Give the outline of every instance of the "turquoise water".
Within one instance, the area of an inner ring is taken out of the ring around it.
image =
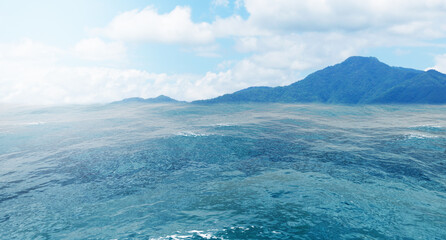
[[[38,108],[0,106],[0,239],[446,239],[446,106],[349,106],[270,104],[217,105],[161,104],[151,105],[137,104],[76,106]]]

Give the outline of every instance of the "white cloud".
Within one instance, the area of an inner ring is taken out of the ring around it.
[[[273,69],[263,69],[248,61],[241,61],[235,69],[219,72],[208,72],[204,76],[194,75],[176,75],[156,74],[134,69],[123,69],[88,67],[56,67],[36,68],[29,66],[6,65],[8,67],[0,67],[0,74],[12,76],[9,79],[0,79],[0,102],[6,103],[45,104],[55,104],[105,102],[109,102],[135,96],[147,98],[164,94],[180,100],[190,100],[205,99],[219,96],[223,94],[236,91],[254,85],[280,85],[284,81],[290,81],[288,77],[282,74],[282,71]],[[28,74],[25,75],[13,75],[19,68]]]
[[[324,63],[332,63],[333,59],[339,60],[349,54],[360,53],[361,49],[384,46],[388,47],[397,45],[401,47],[426,44],[426,40],[438,39],[446,36],[446,0],[428,0],[424,1],[414,0],[365,0],[361,1],[351,0],[322,0],[306,1],[284,0],[271,1],[267,0],[236,0],[235,7],[244,6],[249,15],[246,19],[238,15],[233,15],[225,18],[217,17],[211,22],[193,22],[191,18],[191,9],[187,7],[177,7],[169,13],[160,13],[153,7],[125,12],[117,16],[103,29],[98,31],[115,40],[170,43],[191,44],[195,46],[185,46],[199,56],[212,57],[220,56],[214,40],[221,38],[231,38],[235,40],[235,49],[241,52],[255,54],[250,60],[261,62],[277,60],[275,64],[280,68],[287,66],[291,69],[298,70],[314,69]],[[213,5],[226,5],[228,0],[214,0]]]
[[[190,46],[186,48],[181,49],[186,52],[192,52],[196,54],[198,56],[210,58],[216,58],[221,56],[217,53],[220,47],[218,44],[209,44],[211,45],[206,45]]]
[[[273,2],[266,0],[245,0],[245,7],[250,14],[249,21],[258,26],[263,26],[274,31],[298,32],[331,31],[335,30],[342,31],[351,31],[378,30],[396,34],[407,33],[416,34],[421,28],[428,29],[433,33],[428,36],[417,36],[420,37],[436,37],[440,35],[444,36],[444,29],[446,22],[446,1],[442,0],[429,0],[425,1],[411,0],[365,0],[361,1],[351,0],[320,0],[308,1],[278,0]]]
[[[89,60],[97,61],[112,60],[119,60],[124,58],[126,54],[126,48],[122,43],[118,42],[114,42],[106,43],[98,38],[92,38],[88,39],[84,39],[77,43],[74,48],[75,55],[82,59]]]
[[[33,41],[30,39],[23,39],[16,43],[0,43],[0,101],[4,101],[6,102],[15,94],[23,89],[28,88],[33,92],[41,94],[45,92],[37,92],[43,89],[41,88],[33,89],[34,79],[39,78],[44,78],[50,69],[55,69],[58,59],[67,52],[65,52],[57,48],[52,47]]]
[[[258,43],[259,41],[257,37],[241,37],[236,40],[236,44],[235,47],[238,51],[243,52],[254,52],[260,50]]]
[[[155,97],[161,94],[167,95],[182,100],[194,100],[214,97],[254,85],[275,85],[280,84],[287,78],[282,74],[282,70],[264,68],[249,61],[243,61],[234,65],[234,69],[225,69],[219,72],[208,72],[203,75],[192,75],[184,74],[170,75],[159,73],[150,73],[146,71],[134,69],[119,69],[103,67],[73,67],[63,65],[63,59],[72,56],[72,53],[59,50],[31,40],[25,40],[16,44],[0,44],[0,102],[9,103],[42,104],[88,103],[97,102],[108,102],[130,97]]]
[[[115,17],[107,27],[98,31],[113,39],[129,41],[145,41],[154,42],[177,43],[202,44],[212,42],[214,39],[210,24],[205,22],[199,23],[192,22],[191,17],[191,9],[188,7],[182,7],[178,6],[170,12],[165,14],[159,14],[156,9],[152,7],[148,7],[140,11],[136,10],[125,12]]]
[[[435,66],[434,66],[428,69],[434,69],[440,72],[445,73],[446,73],[446,54],[443,54],[435,56]]]
[[[351,0],[319,0],[309,1],[279,0],[272,2],[268,0],[238,0],[235,5],[239,6],[244,5],[250,16],[246,19],[236,15],[225,18],[216,17],[215,21],[209,23],[205,22],[196,23],[191,20],[191,9],[187,7],[177,7],[169,13],[160,14],[153,7],[125,12],[114,18],[109,25],[100,31],[110,38],[131,41],[154,41],[154,42],[207,44],[221,37],[258,36],[284,34],[300,34],[306,32],[378,31],[385,34],[410,35],[419,38],[437,38],[445,36],[446,24],[446,0],[429,0],[425,1],[413,0],[365,0],[361,1]],[[228,6],[228,0],[213,0],[214,5]]]
[[[229,0],[213,0],[212,3],[212,5],[217,6],[222,6],[227,7],[229,4]]]
[[[270,67],[260,64],[250,59],[245,59],[236,64],[231,71],[232,71],[234,81],[239,83],[237,87],[233,90],[240,90],[240,89],[252,86],[271,86],[286,85],[299,80],[297,73],[293,70]]]
[[[235,62],[232,60],[224,60],[224,61],[218,64],[217,67],[218,70],[221,71],[230,69],[234,64]]]
[[[152,7],[148,7],[142,10],[134,10],[125,12],[117,16],[103,29],[97,29],[92,32],[117,40],[145,42],[178,43],[191,44],[208,44],[213,42],[216,38],[236,36],[250,36],[265,35],[269,33],[260,26],[254,25],[237,15],[224,18],[217,17],[215,21],[211,23],[204,22],[196,23],[191,20],[191,8],[178,6],[170,12],[163,14],[158,13],[156,9]],[[221,0],[214,4],[225,4]]]
[[[101,102],[108,102],[123,97],[151,95],[160,90],[155,83],[164,82],[165,76],[161,74],[150,74],[143,71],[133,70],[121,70],[106,68],[76,67],[56,67],[54,68],[44,68],[44,74],[32,74],[35,76],[29,77],[18,76],[8,81],[9,85],[2,84],[5,94],[1,96],[0,101],[5,102],[22,103],[45,104],[82,103]],[[30,73],[37,73],[36,69],[29,66],[20,66]],[[2,73],[6,70],[0,69]]]
[[[154,7],[148,7],[142,10],[134,10],[125,12],[117,16],[104,28],[97,31],[113,39],[129,41],[200,44],[211,44],[216,38],[241,37],[257,37],[320,32],[338,32],[343,33],[356,32],[362,34],[363,32],[376,33],[383,37],[402,37],[418,39],[433,39],[446,37],[446,0],[428,0],[424,1],[414,0],[365,0],[361,1],[351,0],[317,0],[311,1],[277,0],[273,2],[269,0],[236,0],[235,5],[239,7],[243,5],[249,14],[246,20],[237,14],[226,18],[217,17],[213,22],[193,22],[191,18],[191,8],[178,6],[169,13],[159,13]],[[226,0],[214,0],[212,4],[226,6],[229,2]]]
[[[216,17],[218,18],[212,23],[211,28],[213,33],[216,38],[237,37],[260,36],[264,36],[271,35],[270,31],[264,28],[260,25],[255,25],[250,21],[244,20],[241,16],[236,15],[225,18]]]
[[[239,9],[244,6],[244,4],[243,0],[235,0],[234,4],[236,9]]]
[[[60,55],[64,54],[64,51],[57,48],[45,45],[25,38],[15,43],[0,43],[0,61],[2,60],[17,61],[15,60],[26,61],[32,61],[36,63],[46,62],[54,62]]]
[[[262,68],[282,70],[283,71],[296,71],[301,72],[310,69],[316,69],[339,62],[353,55],[359,55],[364,47],[373,45],[373,38],[366,36],[358,36],[346,35],[338,33],[306,33],[302,34],[279,35],[275,36],[258,38],[240,38],[235,47],[241,51],[250,51],[254,54],[247,59]],[[291,79],[295,81],[299,79]]]
[[[81,40],[77,45],[66,51],[25,39],[15,44],[0,44],[0,102],[47,103],[76,103],[107,102],[129,97],[153,97],[163,94],[182,100],[192,100],[209,98],[236,91],[246,87],[263,85],[270,86],[284,85],[302,79],[302,73],[336,63],[352,55],[358,55],[370,47],[394,46],[403,47],[428,44],[428,40],[446,38],[446,1],[442,0],[362,0],[322,0],[306,1],[284,0],[236,0],[235,7],[245,6],[248,15],[247,19],[237,15],[224,18],[217,17],[211,22],[193,22],[190,7],[177,7],[168,13],[161,13],[153,7],[125,12],[115,17],[105,28],[96,30],[100,37]],[[200,56],[218,57],[222,47],[215,40],[220,38],[234,39],[235,49],[249,55],[241,60],[222,59],[217,72],[208,72],[202,75],[150,73],[142,70],[93,67],[69,67],[62,64],[61,58],[73,57],[98,61],[119,60],[126,55],[125,42],[130,41],[180,44],[183,51],[190,51]],[[436,56],[435,69],[446,72],[446,54]],[[213,3],[226,6],[226,0]],[[112,39],[103,42],[103,36]]]

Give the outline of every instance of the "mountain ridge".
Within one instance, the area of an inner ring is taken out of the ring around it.
[[[132,103],[180,103],[182,102],[164,95],[160,95],[154,98],[146,98],[146,99],[138,97],[126,98],[119,101],[112,102],[112,104]]]
[[[286,86],[271,87],[263,86],[254,86],[243,89],[214,98],[209,99],[192,101],[191,103],[199,104],[261,102],[306,103],[351,104],[446,104],[446,75],[433,69],[425,71],[401,67],[390,66],[380,61],[375,57],[352,56],[342,62],[311,73],[303,79]],[[128,98],[114,103],[127,103],[131,102],[152,103],[178,103],[182,102],[160,94],[157,98]]]
[[[231,94],[227,94],[211,99],[194,101],[193,103],[254,102],[264,102],[307,103],[311,102],[320,103],[347,104],[385,104],[398,103],[402,104],[417,103],[424,103],[441,104],[446,103],[446,75],[435,70],[424,71],[407,68],[390,66],[373,57],[352,56],[340,63],[322,69],[310,74],[304,79],[283,87],[251,87],[237,91]]]

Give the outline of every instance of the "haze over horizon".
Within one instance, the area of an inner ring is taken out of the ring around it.
[[[190,1],[87,1],[65,2],[45,0],[40,2],[19,0],[12,2],[0,2],[0,29],[5,33],[0,36],[0,103],[45,104],[110,102],[130,97],[149,98],[164,95],[180,100],[188,101],[211,98],[252,86],[282,86],[301,80],[309,73],[340,62],[353,55],[372,56],[389,65],[446,72],[446,0],[402,1],[367,0],[359,2],[350,0],[306,1],[279,0],[274,2],[263,0],[215,0],[206,2]]]

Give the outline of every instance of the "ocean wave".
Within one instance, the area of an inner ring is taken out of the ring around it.
[[[432,139],[439,138],[439,136],[434,135],[430,134],[420,133],[406,133],[408,134],[404,134],[404,138],[407,139]]]
[[[446,127],[438,125],[419,125],[415,126],[410,128],[410,129],[423,132],[436,133],[446,132]]]
[[[438,113],[435,108],[416,109],[402,107],[397,114],[408,116],[399,122],[386,109],[365,114],[362,107],[303,105],[291,109],[290,105],[275,104],[274,108],[255,105],[196,106],[192,105],[165,106],[161,108],[133,106],[100,109],[82,108],[44,112],[40,115],[19,110],[0,116],[0,239],[174,239],[334,239],[391,239],[396,237],[411,239],[446,239],[446,167],[444,163],[446,140],[446,112]]]
[[[46,124],[46,122],[38,121],[36,122],[30,122],[20,123],[16,125],[28,126],[41,125]]]
[[[203,133],[196,132],[190,131],[182,131],[175,134],[175,135],[179,136],[194,137],[198,137],[209,136],[213,134]]]
[[[187,233],[182,233],[178,232],[177,234],[168,235],[163,237],[154,238],[150,238],[150,240],[173,240],[192,239],[196,239],[197,237],[200,239],[219,240],[224,240],[224,238],[215,236],[215,233],[207,232],[196,230],[192,230],[190,231],[185,232]]]
[[[226,123],[217,123],[211,126],[220,127],[227,127],[234,126],[234,124]]]
[[[258,231],[262,232],[263,227],[249,226],[234,226],[230,227],[227,227],[219,230],[215,229],[203,231],[199,230],[193,230],[182,232],[179,231],[174,234],[156,238],[150,238],[150,240],[171,240],[194,239],[199,239],[218,240],[233,239],[233,235],[237,235],[252,231],[258,232]],[[281,232],[275,231],[270,232],[275,235],[279,234]],[[224,238],[225,234],[230,238]]]

